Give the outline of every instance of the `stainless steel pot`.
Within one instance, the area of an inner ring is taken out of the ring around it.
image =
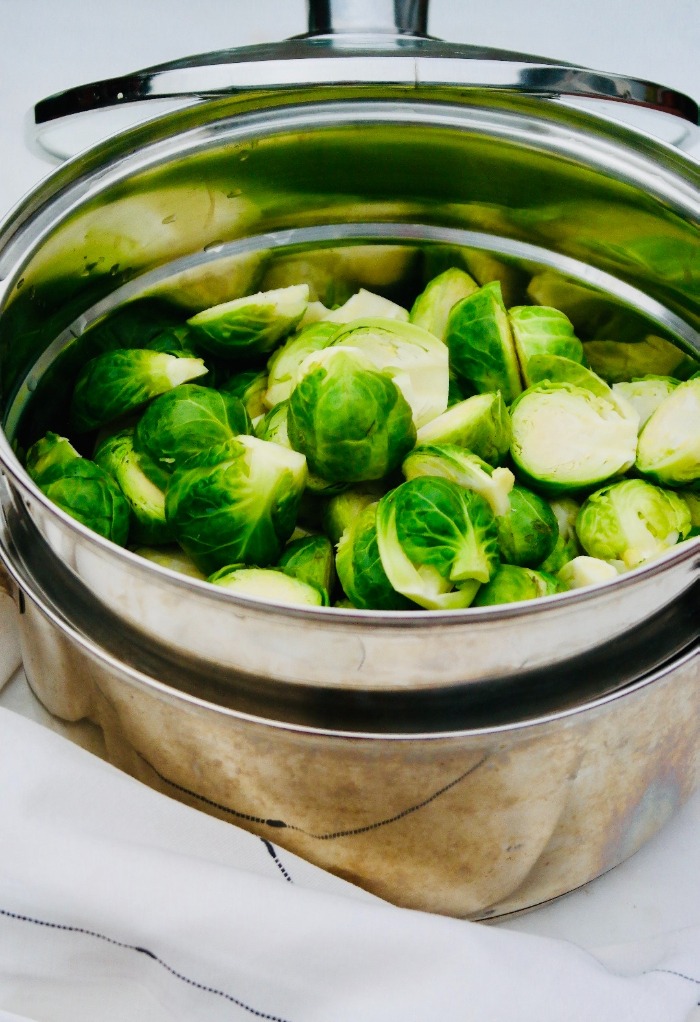
[[[497,55],[427,39],[406,12],[376,34],[340,32],[344,6],[315,4],[309,36],[274,47],[234,51],[156,69],[61,96],[38,107],[38,121],[76,108],[179,92],[194,104],[110,139],[61,167],[17,208],[0,231],[0,360],[4,427],[0,455],[5,476],[3,559],[22,598],[21,628],[27,676],[48,708],[70,720],[85,715],[105,728],[112,758],[150,781],[245,824],[397,901],[459,914],[511,911],[566,891],[625,857],[696,784],[698,690],[692,584],[698,580],[698,540],[605,586],[518,605],[445,613],[303,611],[244,600],[161,569],[101,540],[50,504],[26,476],[12,448],[30,442],[59,413],[65,390],[53,376],[90,344],[87,328],[126,303],[166,301],[189,311],[233,296],[297,260],[312,274],[328,259],[353,282],[399,296],[415,285],[422,266],[457,247],[481,281],[501,276],[512,301],[554,291],[574,322],[615,328],[631,339],[655,333],[690,351],[699,351],[698,165],[652,138],[560,103],[562,92],[628,98],[697,119],[694,104],[657,87],[516,55]],[[593,829],[574,857],[585,813],[602,827],[618,818],[623,836],[611,845]],[[679,779],[672,796],[656,805],[654,793],[671,761]]]

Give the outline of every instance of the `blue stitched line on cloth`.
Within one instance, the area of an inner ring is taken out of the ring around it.
[[[269,853],[273,859],[277,867],[288,882],[293,883],[292,877],[286,869],[278,857],[276,849],[274,845],[266,839],[260,838]]]
[[[13,920],[30,923],[50,929],[83,935],[95,938],[117,947],[137,952],[145,955],[154,961],[175,978],[203,992],[209,993],[222,998],[236,1005],[257,1018],[263,1019],[269,1022],[289,1022],[278,1016],[269,1014],[256,1009],[228,993],[206,985],[192,979],[177,971],[153,952],[146,948],[126,943],[95,931],[73,925],[57,923],[39,919],[0,908],[0,915]]]

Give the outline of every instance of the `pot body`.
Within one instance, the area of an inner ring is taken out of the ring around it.
[[[694,791],[700,778],[700,654],[690,648],[647,677],[609,696],[560,713],[498,727],[434,734],[354,733],[299,727],[248,715],[179,689],[136,668],[115,656],[85,638],[38,595],[25,591],[19,622],[25,671],[33,691],[49,711],[65,721],[92,720],[102,731],[108,760],[161,792],[244,828],[398,905],[462,917],[495,918],[528,909],[576,888],[626,859],[657,831]],[[192,683],[204,691],[203,678]]]

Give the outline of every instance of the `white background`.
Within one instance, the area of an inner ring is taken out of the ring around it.
[[[0,210],[8,210],[48,169],[26,149],[23,138],[25,114],[34,101],[46,95],[88,81],[120,74],[191,53],[278,39],[306,30],[306,10],[301,0],[107,0],[0,0]],[[575,3],[558,0],[433,0],[429,25],[431,33],[456,41],[514,49],[657,81],[700,98],[700,5],[697,0],[637,0],[591,0]],[[700,835],[700,800],[698,796],[670,826],[629,862],[576,894],[508,925],[531,931],[566,937],[588,946],[625,941],[700,922],[700,881],[698,877],[698,839]],[[5,690],[0,703],[22,709],[27,707],[19,680]]]

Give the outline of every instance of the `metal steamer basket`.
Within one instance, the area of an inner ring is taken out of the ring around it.
[[[374,5],[371,20],[357,4],[312,3],[309,35],[279,44],[211,54],[71,91],[38,104],[36,117],[42,144],[57,151],[60,129],[82,111],[177,98],[179,107],[102,142],[61,166],[10,215],[0,233],[0,361],[3,421],[0,551],[15,603],[27,678],[48,710],[67,721],[92,720],[103,732],[107,758],[168,794],[241,825],[399,904],[479,919],[517,912],[569,891],[627,858],[669,818],[697,786],[700,710],[697,606],[700,542],[685,543],[654,562],[600,586],[521,604],[446,612],[357,612],[339,609],[303,610],[244,599],[159,567],[101,539],[50,504],[25,473],[16,454],[61,415],[67,350],[84,357],[91,326],[133,303],[190,312],[254,290],[262,272],[312,274],[329,264],[343,278],[401,301],[416,291],[428,265],[440,267],[458,254],[480,283],[500,278],[509,304],[532,300],[560,306],[578,327],[592,322],[631,338],[654,333],[689,352],[699,351],[698,166],[668,144],[572,105],[582,99],[626,103],[697,121],[693,102],[657,86],[530,57],[448,44],[425,35],[426,4]]]

